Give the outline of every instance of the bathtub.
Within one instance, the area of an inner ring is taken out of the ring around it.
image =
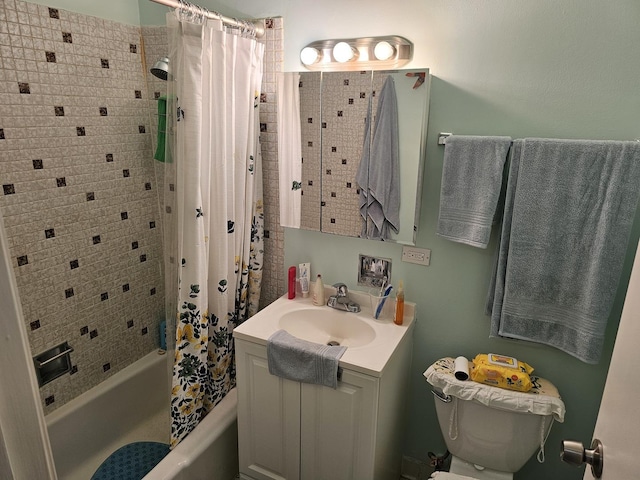
[[[122,446],[135,441],[151,441],[169,443],[170,420],[169,415],[169,386],[167,360],[170,356],[152,352],[144,357],[45,417],[59,480],[88,480],[99,466],[109,455]],[[189,436],[185,439],[146,476],[145,480],[193,479],[228,480],[235,478],[238,470],[236,410],[237,406],[237,396],[234,388]]]

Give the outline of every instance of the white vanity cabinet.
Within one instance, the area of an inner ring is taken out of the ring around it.
[[[269,374],[265,345],[236,337],[236,350],[240,475],[242,479],[331,480],[349,480],[398,479],[400,473],[402,434],[404,423],[405,402],[411,357],[411,333],[405,332],[381,371],[368,371],[355,365],[343,365],[337,389],[316,385],[299,383]]]

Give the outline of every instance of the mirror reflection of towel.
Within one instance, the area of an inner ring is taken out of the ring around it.
[[[391,230],[398,234],[400,225],[399,219],[400,197],[399,164],[398,120],[398,108],[394,81],[392,77],[388,76],[380,92],[373,131],[371,133],[371,97],[365,125],[365,136],[362,157],[356,177],[356,181],[360,188],[360,211],[363,221],[362,237],[382,240],[390,238]]]

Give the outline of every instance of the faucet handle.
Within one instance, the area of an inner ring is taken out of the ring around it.
[[[336,295],[339,297],[346,297],[348,293],[348,290],[346,284],[339,282],[332,285],[337,289]]]

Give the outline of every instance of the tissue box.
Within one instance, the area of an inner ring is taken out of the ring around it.
[[[473,365],[470,374],[471,379],[474,381],[498,387],[517,391],[526,392],[532,388],[532,383],[530,376],[534,369],[526,363],[517,360],[516,358],[502,355],[492,354],[478,354],[473,360]]]

